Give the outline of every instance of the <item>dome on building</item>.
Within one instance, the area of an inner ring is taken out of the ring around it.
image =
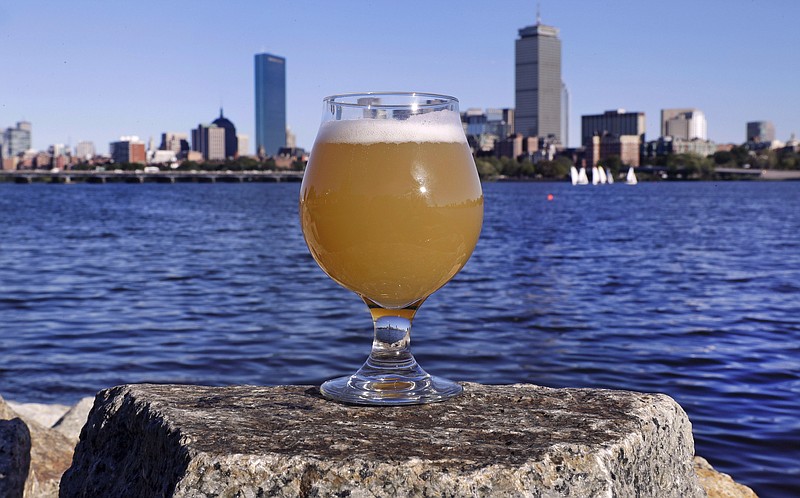
[[[220,116],[211,123],[225,130],[225,154],[226,158],[233,158],[237,156],[238,150],[238,142],[235,125],[228,119],[224,117],[222,108],[220,108]]]

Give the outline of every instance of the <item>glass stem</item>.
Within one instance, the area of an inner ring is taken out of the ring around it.
[[[395,372],[412,369],[417,364],[410,351],[410,341],[411,319],[399,316],[387,315],[378,317],[374,321],[374,338],[370,355],[365,366],[377,370],[382,370]]]

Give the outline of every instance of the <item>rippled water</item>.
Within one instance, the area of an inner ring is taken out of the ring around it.
[[[530,382],[550,386],[585,386],[669,393],[686,409],[694,425],[697,453],[765,496],[800,496],[800,183],[671,183],[574,187],[562,183],[485,184],[486,218],[479,246],[464,271],[426,302],[415,321],[414,351],[427,370],[456,379],[490,383]],[[370,342],[370,322],[363,303],[328,279],[308,255],[295,215],[299,184],[53,185],[0,185],[0,393],[11,400],[68,403],[110,385],[142,381],[214,384],[309,384],[354,371],[366,357]]]

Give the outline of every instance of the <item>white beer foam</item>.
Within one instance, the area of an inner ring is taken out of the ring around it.
[[[379,143],[434,142],[455,143],[462,143],[466,140],[458,113],[448,110],[442,110],[428,113],[413,115],[404,120],[384,119],[365,119],[330,121],[324,122],[321,126],[315,141],[324,142],[362,144]]]

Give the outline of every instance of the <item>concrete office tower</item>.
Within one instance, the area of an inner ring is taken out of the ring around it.
[[[249,156],[249,136],[245,134],[237,134],[238,156]]]
[[[640,143],[644,144],[645,134],[645,114],[641,112],[627,112],[623,109],[619,109],[605,112],[599,115],[584,115],[581,119],[581,144],[585,146],[589,143],[592,137],[596,135],[600,136],[607,135],[619,136],[626,135],[634,135],[639,136]]]
[[[284,58],[267,53],[255,54],[255,90],[256,150],[272,156],[277,154],[278,150],[286,145],[286,62]]]
[[[756,121],[747,123],[747,134],[746,141],[759,142],[764,142],[768,143],[775,140],[775,129],[773,123],[769,121]]]
[[[226,159],[225,129],[214,124],[199,124],[197,128],[192,131],[192,150],[201,153],[204,160],[211,161],[221,161]]]
[[[537,24],[519,29],[519,36],[515,44],[515,130],[517,134],[545,138],[551,135],[564,144],[562,126],[562,94],[563,84],[561,74],[561,42],[558,36],[559,32],[558,28],[542,25],[537,14]]]
[[[697,109],[691,108],[685,108],[683,109],[663,109],[661,112],[661,136],[665,137],[669,136],[675,138],[686,140],[698,139],[703,140],[707,140],[707,123],[703,112]]]
[[[220,116],[211,123],[225,130],[225,151],[224,153],[226,158],[231,159],[235,158],[238,154],[238,140],[235,125],[228,119],[224,117],[222,108],[220,108]]]
[[[87,160],[93,158],[95,155],[95,147],[93,141],[81,141],[76,145],[75,149],[75,153],[76,157],[82,160]]]

